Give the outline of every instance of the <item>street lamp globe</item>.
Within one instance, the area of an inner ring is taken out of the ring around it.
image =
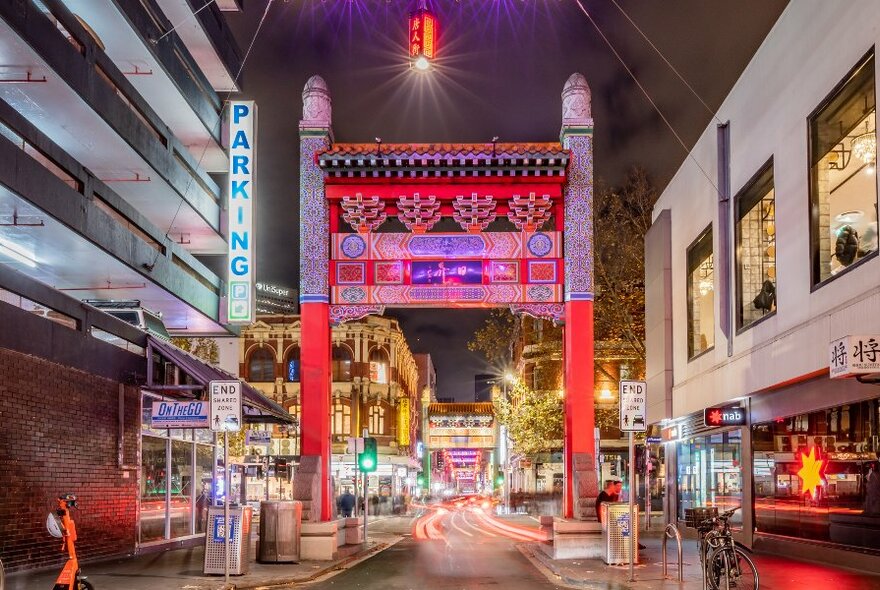
[[[416,59],[414,63],[415,69],[422,71],[427,71],[430,67],[430,61],[425,57],[423,56]]]

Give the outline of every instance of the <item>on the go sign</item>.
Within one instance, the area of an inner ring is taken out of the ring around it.
[[[229,181],[227,202],[229,234],[228,247],[228,257],[227,324],[248,324],[254,321],[256,299],[254,295],[255,258],[254,213],[255,178],[256,174],[255,149],[256,109],[254,101],[232,101],[230,105]]]

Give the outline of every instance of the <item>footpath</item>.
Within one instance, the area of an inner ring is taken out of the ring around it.
[[[639,541],[647,547],[641,551],[641,563],[635,566],[635,582],[629,582],[629,566],[608,566],[602,560],[582,559],[553,560],[538,543],[518,545],[519,550],[553,582],[568,587],[591,590],[702,590],[702,584],[696,540],[683,539],[684,583],[677,582],[677,550],[674,539],[667,544],[669,564],[668,576],[665,580],[662,571],[662,537],[658,534],[643,536]],[[761,590],[800,590],[818,588],[825,588],[833,590],[880,590],[880,572],[876,575],[769,555],[751,554],[758,569]]]
[[[84,574],[97,590],[218,590],[224,587],[223,576],[203,576],[204,546],[142,554],[120,559],[82,564]],[[263,589],[276,588],[316,580],[335,572],[352,566],[397,542],[401,537],[389,533],[371,532],[369,547],[357,546],[343,547],[335,561],[304,561],[294,564],[261,564],[252,560],[256,553],[255,541],[252,541],[250,566],[247,575],[229,577],[235,589]],[[61,568],[52,571],[28,572],[13,575],[7,579],[6,590],[45,590],[52,587]]]

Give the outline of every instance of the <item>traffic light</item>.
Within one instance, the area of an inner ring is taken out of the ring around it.
[[[420,487],[424,487],[426,481],[425,476],[421,474],[417,476],[417,485]]]
[[[377,467],[377,442],[374,437],[364,438],[364,449],[362,453],[358,454],[358,466],[360,471],[367,473],[376,471]]]
[[[500,487],[503,486],[504,482],[504,477],[503,473],[499,473],[496,477],[495,479],[496,487]]]

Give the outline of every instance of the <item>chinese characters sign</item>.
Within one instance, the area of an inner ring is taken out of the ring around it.
[[[436,55],[438,24],[436,16],[425,9],[420,9],[409,16],[409,58],[422,69],[426,68],[417,64],[421,59],[426,66]]]
[[[841,378],[874,373],[880,373],[880,335],[868,335],[864,336],[847,336],[834,341],[829,346],[829,365],[831,378]]]
[[[255,243],[254,229],[255,149],[256,107],[253,101],[232,101],[230,105],[229,183],[227,196],[228,220],[228,265],[227,318],[229,324],[249,324],[253,322],[255,313],[254,281]]]

